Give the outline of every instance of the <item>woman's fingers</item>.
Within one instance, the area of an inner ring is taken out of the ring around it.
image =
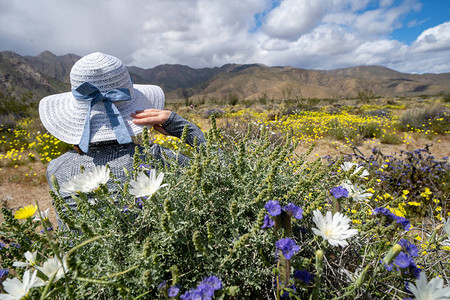
[[[172,111],[168,110],[148,109],[147,110],[141,111],[135,111],[137,112],[131,114],[134,123],[138,125],[144,125],[151,126],[159,124],[162,124],[167,121]]]
[[[147,110],[139,110],[134,113],[133,113],[130,115],[134,118],[138,118],[153,117],[160,115],[162,111],[161,110],[149,109]]]

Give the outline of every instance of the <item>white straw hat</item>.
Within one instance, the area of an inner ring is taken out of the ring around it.
[[[91,101],[81,101],[75,98],[76,90],[87,83],[92,85],[104,95],[108,92],[118,89],[127,93],[129,100],[113,102],[112,107],[117,109],[126,128],[130,136],[138,134],[142,131],[142,126],[136,125],[132,122],[131,114],[138,110],[143,110],[151,108],[164,109],[164,93],[160,87],[153,85],[133,85],[130,75],[125,65],[118,58],[102,53],[96,52],[83,57],[75,63],[70,72],[70,77],[72,92],[68,92],[45,97],[40,101],[39,108],[40,118],[44,126],[53,136],[66,143],[79,145],[86,122],[90,122],[89,143],[105,141],[117,140],[111,118],[107,113],[106,105],[100,100],[91,106]],[[90,109],[91,111],[89,118],[86,117]]]

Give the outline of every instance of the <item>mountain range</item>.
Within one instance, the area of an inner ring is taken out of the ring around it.
[[[271,67],[260,64],[228,64],[218,67],[197,69],[182,65],[166,65],[146,69],[135,66],[127,66],[134,83],[147,84],[155,84],[161,86],[165,92],[167,99],[200,98],[208,98],[223,99],[232,95],[236,96],[240,99],[256,99],[260,97],[271,99],[306,98],[330,98],[353,97],[358,96],[361,92],[379,96],[410,96],[426,94],[450,93],[450,73],[432,74],[413,74],[403,73],[387,68],[379,66],[361,66],[332,70],[311,70],[289,67]],[[9,94],[18,97],[26,93],[32,93],[32,101],[38,101],[46,95],[63,92],[70,91],[69,75],[71,67],[81,57],[75,54],[69,54],[58,56],[48,51],[43,52],[37,56],[22,56],[10,51],[2,51],[0,55],[0,92],[4,95]]]

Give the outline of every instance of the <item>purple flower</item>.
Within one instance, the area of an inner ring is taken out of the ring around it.
[[[383,214],[387,216],[391,216],[393,215],[390,211],[389,209],[382,207],[376,207],[373,212],[373,214],[379,214],[379,213]]]
[[[261,229],[265,228],[269,228],[274,226],[275,223],[274,220],[271,219],[269,215],[265,215],[264,219],[264,223],[262,227],[261,228]]]
[[[405,251],[411,256],[415,257],[418,256],[418,249],[415,245],[411,243],[406,239],[402,239],[397,243],[402,246]]]
[[[411,225],[409,221],[403,217],[398,216],[394,215],[393,218],[396,222],[402,226],[406,231],[409,231],[411,227]]]
[[[159,290],[164,289],[167,283],[167,280],[165,280],[160,284],[159,284],[158,288]]]
[[[342,197],[348,197],[348,190],[341,186],[336,186],[338,187],[333,187],[330,191],[336,199],[338,199]]]
[[[420,267],[419,269],[414,263],[414,265],[410,265],[410,269],[414,277],[417,279],[419,278],[421,271]]]
[[[315,277],[308,272],[309,271],[303,270],[295,270],[294,273],[294,277],[306,283],[306,284],[310,284],[311,280],[315,279],[313,278]]]
[[[169,288],[168,291],[168,296],[170,297],[174,297],[178,295],[180,289],[178,284],[177,283],[176,285]]]
[[[214,275],[204,279],[197,287],[196,289],[192,289],[186,292],[185,293],[185,294],[180,296],[180,299],[183,300],[199,299],[203,300],[212,299],[216,290],[222,289],[222,284],[221,280]]]
[[[389,209],[381,207],[376,207],[373,212],[374,215],[378,214],[382,214],[388,217],[390,221],[391,220],[394,220],[399,224],[407,231],[409,231],[411,227],[411,225],[409,221],[403,217],[398,216],[392,213]]]
[[[279,201],[275,200],[271,200],[267,202],[264,207],[267,209],[268,213],[272,216],[276,216],[280,214],[281,212],[281,207],[279,203]]]
[[[387,271],[391,271],[393,268],[393,264],[392,263],[388,265],[385,264],[384,266]]]
[[[146,164],[140,164],[138,168],[142,170],[147,170],[151,169],[151,166]]]
[[[284,238],[277,241],[276,244],[277,249],[281,250],[283,255],[287,260],[291,259],[295,252],[299,251],[299,247],[300,246],[296,245],[295,241],[289,238]]]
[[[53,231],[53,227],[49,226],[51,227],[47,227],[46,229],[43,229],[39,232],[43,234],[44,234],[46,230],[48,232]]]
[[[183,300],[191,300],[192,298],[192,296],[190,292],[186,291],[185,294],[180,296],[180,299]]]
[[[129,212],[129,211],[128,207],[130,206],[126,205],[125,205],[122,212],[124,213]]]
[[[222,289],[222,283],[220,279],[213,275],[205,279],[201,282],[209,285],[213,288],[214,291]]]
[[[395,259],[395,263],[398,267],[402,268],[406,268],[410,266],[411,264],[414,265],[415,265],[414,261],[413,260],[410,256],[403,252],[400,252]]]
[[[201,295],[201,299],[212,299],[212,298],[214,295],[214,291],[215,291],[212,287],[212,286],[206,283],[200,283],[197,287],[193,294],[196,295]],[[195,296],[194,299],[196,299]]]
[[[142,209],[143,207],[143,202],[141,198],[138,198],[135,200],[137,208]]]
[[[302,219],[303,215],[303,209],[299,207],[292,203],[290,203],[283,207],[284,212],[285,211],[291,213],[293,217],[299,220]]]
[[[0,269],[0,279],[1,279],[9,274],[9,269]]]

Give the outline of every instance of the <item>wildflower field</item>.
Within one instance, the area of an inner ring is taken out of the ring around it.
[[[58,229],[42,203],[33,201],[21,207],[11,206],[12,201],[4,201],[1,209],[3,216],[0,228],[0,299],[345,299],[450,299],[450,175],[449,104],[438,97],[422,99],[383,99],[368,101],[297,100],[274,103],[236,103],[232,105],[203,104],[191,107],[171,104],[176,111],[203,128],[208,142],[194,150],[181,140],[146,131],[135,140],[147,149],[150,143],[155,143],[192,157],[189,167],[181,167],[174,161],[164,165],[154,160],[148,150],[135,158],[134,169],[124,184],[114,179],[106,166],[86,171],[73,180],[80,186],[69,185],[79,211],[75,214],[66,205],[58,192],[70,189],[53,180],[56,191],[49,196],[66,227]],[[44,174],[36,174],[26,166],[46,163],[71,148],[47,134],[37,120],[25,119],[0,126],[0,165],[3,181],[16,178],[18,169],[25,170],[28,179],[20,182],[25,186],[36,181],[46,185]],[[116,191],[109,191],[106,182],[116,182]]]

